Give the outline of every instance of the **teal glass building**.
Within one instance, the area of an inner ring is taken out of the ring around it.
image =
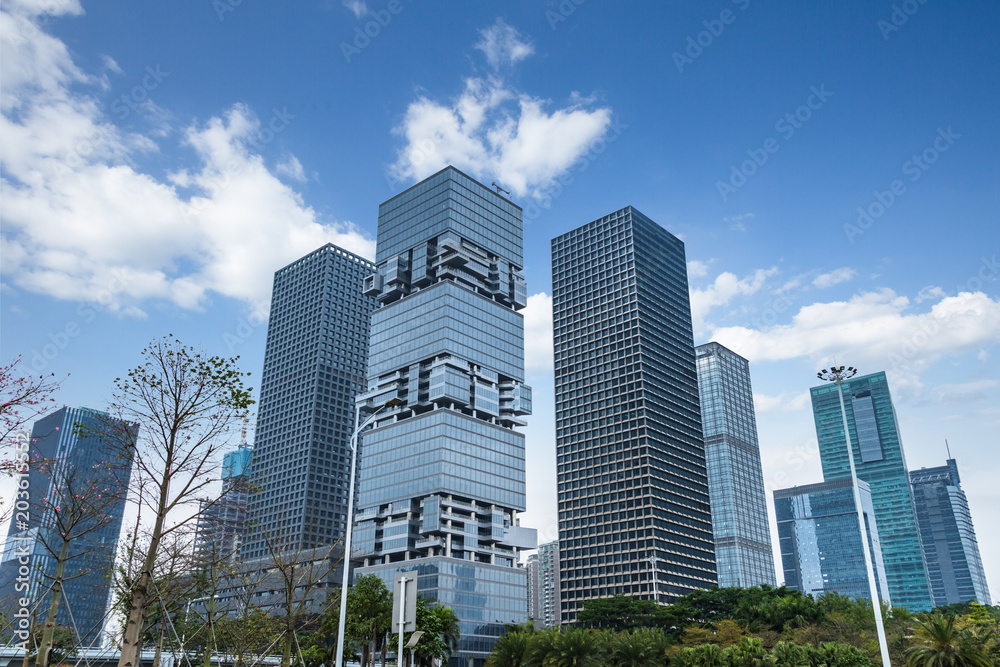
[[[748,360],[718,343],[712,342],[695,347],[715,550],[719,587],[749,587],[776,584],[774,564]]]
[[[992,605],[968,502],[962,487],[956,461],[949,458],[944,466],[920,469],[909,472],[921,538],[935,607],[974,600],[983,605]]]
[[[843,389],[850,437],[858,478],[869,483],[875,515],[879,528],[889,593],[893,605],[905,607],[912,612],[926,611],[932,607],[931,595],[901,437],[885,373],[880,372],[843,381]],[[837,386],[831,383],[810,389],[824,480],[831,481],[851,476]]]
[[[356,396],[364,390],[370,320],[375,300],[362,294],[362,281],[374,268],[374,263],[332,244],[327,244],[275,272],[252,460],[228,459],[223,464],[231,471],[249,462],[250,478],[255,488],[247,508],[246,541],[239,551],[244,558],[254,560],[269,557],[268,541],[280,549],[307,550],[335,544],[343,537],[346,524],[350,468],[350,439],[354,429]]]
[[[559,236],[552,240],[556,428],[561,612],[561,623],[573,622],[582,603],[587,599],[623,595],[669,604],[681,595],[716,584],[714,549],[684,247],[682,242],[630,205]]]
[[[12,618],[15,611],[21,608],[20,599],[27,598],[31,609],[37,610],[39,624],[44,623],[51,600],[51,588],[57,567],[55,553],[63,547],[56,530],[54,505],[69,495],[82,496],[92,518],[83,520],[72,532],[80,536],[70,540],[61,598],[56,619],[57,624],[72,629],[77,646],[89,647],[100,646],[111,600],[111,584],[132,469],[132,460],[118,460],[117,447],[112,451],[100,434],[119,425],[106,413],[86,408],[64,407],[34,422],[29,453],[32,460],[53,462],[45,471],[38,470],[41,466],[31,465],[28,476],[29,503],[27,529],[22,529],[11,520],[0,567],[0,607]],[[27,591],[23,591],[24,582],[16,583],[24,552],[31,553],[26,562],[31,570]],[[90,505],[86,499],[99,493],[116,499],[110,503]],[[128,426],[134,440],[138,427]]]
[[[360,404],[365,411],[377,410],[393,398],[401,402],[380,412],[372,428],[363,434],[360,455],[360,484],[352,551],[356,578],[375,573],[390,585],[397,572],[417,571],[419,593],[451,608],[460,619],[460,652],[448,662],[463,667],[482,664],[505,625],[527,622],[527,582],[525,570],[517,567],[520,549],[536,547],[535,531],[519,527],[518,513],[525,510],[525,436],[516,430],[531,411],[531,389],[524,384],[523,316],[527,293],[523,276],[522,210],[517,205],[450,166],[380,205],[375,271],[365,279],[365,293],[379,301],[372,316],[367,389]]]
[[[835,592],[856,599],[870,600],[871,596],[852,483],[849,477],[827,482],[773,491],[785,586],[817,597],[825,593]],[[883,553],[869,485],[859,479],[859,487],[866,534],[880,600],[884,605],[892,602],[886,593],[887,585]]]

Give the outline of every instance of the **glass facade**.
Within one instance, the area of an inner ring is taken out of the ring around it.
[[[350,439],[355,423],[355,397],[364,390],[370,319],[376,300],[362,294],[363,279],[374,270],[374,264],[330,243],[275,272],[253,455],[249,473],[258,490],[249,500],[246,542],[241,553],[247,559],[267,557],[265,537],[287,549],[309,549],[333,544],[343,536],[346,520],[350,466]]]
[[[466,667],[483,664],[505,624],[526,622],[527,579],[525,569],[517,567],[520,549],[536,547],[535,531],[519,527],[517,513],[525,509],[524,435],[515,430],[531,410],[531,389],[524,384],[523,317],[518,311],[526,305],[526,289],[522,275],[522,209],[450,166],[379,206],[377,266],[364,282],[364,293],[378,300],[372,317],[367,391],[359,402],[363,411],[381,410],[391,398],[399,402],[381,411],[372,428],[362,435],[358,508],[352,546],[356,577],[375,573],[390,585],[396,572],[417,571],[419,593],[453,609],[460,619],[460,651],[448,663]]]
[[[961,487],[956,460],[948,459],[945,466],[910,471],[910,479],[933,599],[934,607],[975,600],[984,605],[992,605],[967,498]]]
[[[526,564],[526,570],[528,574],[528,610],[529,618],[534,620],[535,627],[541,629],[560,625],[559,564],[559,555],[558,540],[539,545],[537,553],[531,555]]]
[[[552,239],[556,423],[560,566],[561,622],[573,622],[583,600],[623,594],[668,603],[691,591],[708,588],[717,583],[684,248],[681,241],[630,206]]]
[[[720,344],[711,342],[695,348],[715,549],[719,587],[751,587],[765,584],[776,586],[774,565],[748,361]]]
[[[237,450],[224,454],[221,478],[222,484],[222,495],[214,499],[201,500],[196,528],[195,543],[196,557],[206,562],[230,560],[234,558],[245,534],[247,507],[250,495],[249,466],[252,460],[252,451],[244,441]]]
[[[11,521],[0,569],[0,601],[11,614],[22,606],[16,601],[27,596],[43,623],[51,600],[50,588],[56,571],[56,559],[46,547],[59,551],[62,543],[57,536],[52,505],[44,506],[40,502],[44,497],[54,501],[69,494],[110,493],[119,495],[120,500],[108,505],[100,504],[92,509],[101,511],[89,524],[86,520],[72,532],[80,537],[70,540],[63,592],[57,613],[56,624],[75,629],[81,646],[100,646],[110,599],[111,578],[125,507],[125,498],[131,477],[131,460],[114,467],[109,465],[113,458],[99,434],[113,424],[108,414],[90,409],[65,407],[35,422],[32,429],[30,455],[33,460],[55,462],[55,474],[42,473],[33,465],[27,478],[31,504],[27,530],[19,530],[15,521]],[[30,554],[31,577],[27,595],[16,588],[20,558],[26,551]],[[95,529],[90,527],[97,523],[104,524]]]
[[[851,479],[846,479],[774,491],[774,499],[785,586],[815,596],[832,591],[856,599],[871,600],[870,590]],[[879,537],[879,525],[874,514],[871,491],[867,483],[859,480],[859,486],[867,540],[872,559],[878,594],[882,603],[889,604],[882,547]]]
[[[843,382],[844,402],[858,478],[869,484],[876,518],[879,527],[890,597],[894,605],[905,607],[914,613],[931,609],[931,596],[902,443],[895,412],[884,371],[854,378]],[[837,386],[831,384],[811,388],[811,398],[825,482],[851,476]]]

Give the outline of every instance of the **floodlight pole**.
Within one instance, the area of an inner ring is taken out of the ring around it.
[[[379,407],[362,423],[358,425],[361,409],[360,405],[356,405],[355,429],[350,439],[351,457],[351,464],[347,516],[345,524],[345,529],[343,565],[343,575],[340,602],[340,612],[338,624],[338,639],[335,660],[335,667],[342,667],[345,638],[346,600],[349,581],[352,536],[353,530],[353,511],[356,470],[358,437],[363,430],[376,419],[384,409],[398,405],[403,401],[393,398]]]
[[[858,371],[855,367],[831,366],[830,370],[824,369],[816,375],[822,380],[835,382],[837,386],[852,482],[852,486],[868,580],[873,607],[883,667],[891,667],[890,659],[882,616],[882,612],[873,565],[873,560],[868,540],[868,532],[865,528],[865,523],[861,497],[847,418],[842,385],[844,380],[854,377]]]
[[[654,601],[659,605],[659,600],[656,564],[662,560],[655,554],[645,559],[645,560],[651,564],[653,579],[653,587]]]

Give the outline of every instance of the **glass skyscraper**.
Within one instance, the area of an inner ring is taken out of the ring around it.
[[[537,553],[530,555],[526,564],[528,576],[528,618],[533,619],[537,628],[553,627],[560,624],[559,565],[559,555],[558,540],[539,545]]]
[[[74,641],[83,646],[100,646],[109,607],[111,580],[132,469],[132,460],[118,460],[100,434],[115,427],[115,423],[107,413],[85,408],[64,407],[34,422],[29,453],[33,462],[29,470],[28,485],[30,506],[26,530],[19,527],[16,521],[11,521],[0,568],[0,603],[10,616],[21,607],[17,600],[27,598],[40,626],[46,619],[51,599],[51,589],[56,571],[56,555],[63,545],[57,534],[54,508],[71,496],[77,497],[73,511],[91,515],[79,523],[71,533],[56,624],[74,629]],[[29,553],[31,573],[28,591],[23,591],[16,582],[24,553]],[[99,493],[115,499],[109,502],[100,501]]]
[[[773,491],[785,585],[815,597],[831,591],[856,599],[871,600],[870,590],[852,484],[850,477],[833,481]],[[865,518],[866,537],[872,557],[877,589],[881,603],[887,604],[892,601],[886,596],[887,587],[882,547],[879,537],[879,526],[874,516],[871,491],[867,483],[859,480],[862,510]]]
[[[750,587],[765,584],[775,587],[776,581],[760,455],[748,361],[719,343],[711,342],[695,348],[717,570],[719,587]]]
[[[585,599],[622,595],[668,603],[693,590],[709,588],[717,582],[684,247],[681,241],[629,205],[552,240],[557,467],[562,622],[572,622]]]
[[[268,556],[265,538],[283,549],[309,549],[333,544],[343,536],[346,520],[350,463],[350,438],[354,428],[355,397],[364,390],[370,320],[375,301],[361,293],[363,279],[375,269],[373,263],[330,243],[275,272],[260,395],[260,402],[250,474],[257,489],[248,502],[247,540],[242,551],[244,558],[256,559]]]
[[[880,534],[889,592],[893,605],[905,607],[912,612],[926,611],[932,607],[931,596],[902,443],[885,373],[879,372],[843,381],[843,391],[852,448],[858,478],[869,484]],[[851,476],[837,386],[832,383],[810,389],[823,472],[825,482]]]
[[[246,516],[250,493],[248,470],[252,459],[252,451],[244,441],[239,448],[224,455],[221,477],[222,494],[219,498],[201,500],[195,535],[195,553],[204,566],[213,561],[226,561],[234,558],[245,534]]]
[[[518,513],[525,509],[524,435],[515,430],[531,410],[531,391],[524,383],[523,317],[519,312],[526,304],[526,288],[522,275],[522,211],[518,206],[450,166],[380,205],[376,269],[365,281],[365,294],[377,298],[378,306],[372,316],[367,391],[361,407],[376,411],[393,398],[401,402],[383,411],[362,438],[358,508],[353,546],[357,577],[375,573],[391,585],[396,572],[417,571],[419,592],[452,609],[460,619],[460,651],[448,662],[463,667],[482,664],[506,624],[526,622],[526,570],[517,566],[520,549],[536,547],[536,532],[518,526]]]
[[[967,498],[961,487],[956,461],[949,458],[944,466],[918,469],[909,473],[932,594],[934,607],[975,600],[984,605],[992,605]]]

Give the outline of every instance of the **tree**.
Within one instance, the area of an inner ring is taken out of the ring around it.
[[[115,392],[108,412],[117,423],[137,424],[139,436],[129,429],[115,429],[115,442],[122,456],[132,453],[134,459],[133,486],[142,521],[146,510],[151,526],[144,552],[135,554],[142,565],[130,587],[119,667],[137,667],[146,617],[157,599],[151,587],[157,554],[164,537],[195,520],[198,512],[180,514],[193,506],[205,487],[214,481],[221,453],[253,403],[243,383],[244,373],[237,369],[237,358],[226,359],[195,350],[170,336],[153,342],[142,351],[143,363],[115,382]]]
[[[458,648],[460,637],[458,616],[451,609],[440,604],[432,606],[432,601],[418,596],[417,603],[416,629],[425,632],[414,648],[414,652],[417,665],[432,665],[435,659],[440,659],[445,666],[451,654]]]
[[[967,629],[958,628],[955,616],[945,616],[941,614],[934,614],[919,621],[914,634],[915,645],[906,650],[907,667],[989,667],[993,664],[976,636]]]
[[[596,598],[584,601],[583,607],[577,614],[577,626],[585,628],[603,628],[619,630],[654,627],[662,627],[667,617],[663,608],[653,601],[627,596],[615,596],[610,598]]]
[[[529,622],[520,626],[508,626],[505,633],[495,642],[494,647],[486,662],[486,667],[525,667],[527,663],[528,652],[534,635],[537,631],[533,623]]]
[[[532,667],[603,667],[608,664],[608,646],[604,635],[599,631],[580,628],[574,628],[566,630],[550,629],[536,634],[529,651],[527,664]]]
[[[392,595],[382,579],[375,575],[366,575],[357,580],[348,591],[345,630],[345,643],[360,647],[362,667],[375,664],[375,655],[387,631],[391,629]],[[329,608],[334,619],[339,619],[339,593]],[[331,628],[334,639],[338,629],[335,622]]]
[[[0,471],[10,473],[13,469],[13,461],[6,458],[7,450],[18,441],[20,432],[29,424],[39,419],[56,406],[55,399],[51,396],[59,387],[61,381],[55,380],[55,374],[43,375],[25,374],[21,367],[23,357],[19,356],[0,368]]]

